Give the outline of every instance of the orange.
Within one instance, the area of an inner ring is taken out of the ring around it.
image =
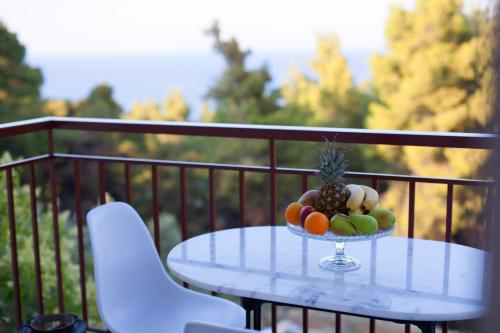
[[[327,216],[322,213],[318,212],[314,212],[310,214],[309,214],[306,219],[304,225],[304,227],[308,233],[312,234],[321,235],[325,234],[329,229],[330,224],[328,219]]]
[[[300,212],[303,206],[303,205],[297,202],[292,202],[294,203],[289,204],[286,209],[285,212],[285,217],[288,222],[295,225],[300,225]]]

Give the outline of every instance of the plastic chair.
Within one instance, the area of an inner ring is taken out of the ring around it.
[[[182,333],[187,322],[197,320],[235,327],[245,327],[245,312],[239,305],[223,299],[195,292],[180,286],[167,275],[155,248],[152,238],[143,221],[134,209],[126,203],[116,202],[97,207],[88,213],[87,219],[94,261],[94,271],[98,311],[108,330],[114,333],[134,333],[145,332]]]
[[[256,333],[257,331],[245,329],[234,328],[225,326],[215,325],[210,323],[195,321],[186,324],[184,331],[184,333]]]

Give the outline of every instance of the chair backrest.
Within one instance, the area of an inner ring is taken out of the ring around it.
[[[252,330],[235,328],[231,327],[217,325],[209,323],[197,321],[193,321],[186,324],[184,331],[184,333],[256,333],[256,331]]]
[[[97,207],[89,212],[87,216],[87,222],[91,241],[94,264],[94,271],[98,308],[101,318],[109,328],[114,327],[113,323],[123,320],[122,316],[126,313],[134,313],[134,311],[142,311],[164,297],[169,297],[175,288],[174,283],[168,276],[165,271],[156,250],[150,234],[141,218],[130,205],[120,202],[116,202]]]

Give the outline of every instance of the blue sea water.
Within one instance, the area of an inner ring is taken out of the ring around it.
[[[104,82],[110,84],[114,89],[114,97],[127,112],[136,101],[163,101],[168,92],[175,88],[179,88],[188,102],[192,110],[191,119],[198,119],[201,102],[208,90],[221,74],[224,68],[224,60],[220,55],[213,53],[188,53],[182,54],[123,55],[31,56],[27,59],[30,64],[41,68],[44,78],[41,95],[45,98],[56,98],[78,100],[86,97],[91,89],[96,85]],[[314,52],[300,51],[284,51],[271,53],[255,53],[250,56],[248,62],[249,68],[257,68],[265,64],[269,69],[273,79],[272,86],[279,86],[286,78],[292,65],[309,75],[313,75],[307,62],[314,56]],[[352,51],[345,54],[356,81],[361,82],[369,77],[368,59],[370,55],[370,51]]]

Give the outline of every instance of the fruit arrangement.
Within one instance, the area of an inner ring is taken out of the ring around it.
[[[396,220],[394,213],[388,209],[379,207],[379,195],[376,190],[368,186],[352,184],[345,184],[345,175],[347,167],[347,162],[343,151],[339,149],[334,142],[326,141],[324,150],[320,153],[318,177],[322,180],[319,190],[310,190],[306,192],[295,202],[289,204],[285,211],[285,217],[288,223],[302,227],[307,233],[315,235],[322,235],[330,231],[336,235],[345,236],[368,235],[391,229],[394,225]]]

